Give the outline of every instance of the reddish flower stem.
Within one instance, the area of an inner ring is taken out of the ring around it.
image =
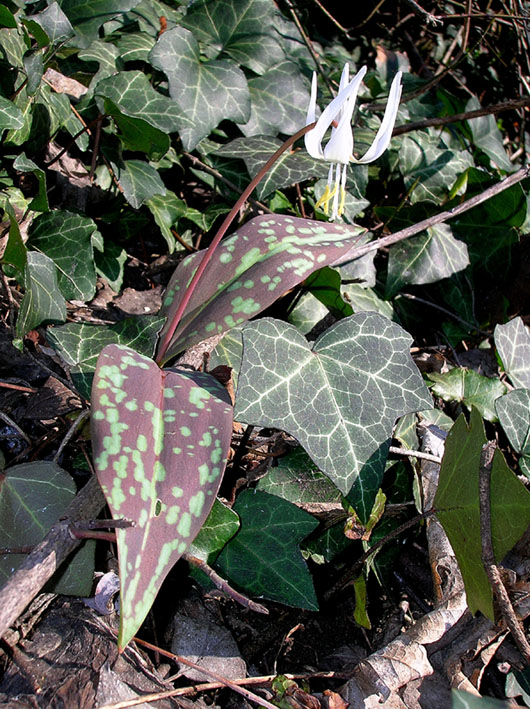
[[[269,159],[244,190],[232,209],[223,222],[203,257],[189,285],[165,335],[159,346],[156,361],[159,365],[163,364],[166,353],[170,346],[172,339],[198,283],[211,259],[213,254],[219,243],[242,206],[256,187],[280,156],[300,138],[315,126],[315,123],[311,123],[286,140]]]

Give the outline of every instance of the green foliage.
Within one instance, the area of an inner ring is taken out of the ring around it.
[[[413,450],[419,447],[416,419],[450,429],[436,504],[464,572],[470,607],[491,614],[491,596],[480,562],[477,477],[484,419],[503,430],[522,471],[530,478],[530,336],[521,316],[528,316],[514,285],[528,223],[526,190],[519,183],[450,221],[430,226],[407,240],[356,259],[356,249],[377,236],[411,226],[484,191],[518,168],[517,147],[523,140],[493,114],[449,125],[422,127],[393,138],[389,152],[373,165],[352,165],[345,184],[343,221],[329,224],[317,203],[326,190],[329,163],[308,156],[301,140],[280,156],[255,190],[261,216],[242,204],[238,222],[216,249],[178,324],[174,319],[189,286],[219,219],[285,140],[305,125],[315,59],[296,23],[273,0],[198,0],[174,4],[155,0],[63,0],[59,2],[11,2],[0,8],[0,134],[0,194],[4,231],[1,267],[15,293],[10,302],[16,345],[25,347],[28,333],[54,347],[81,395],[92,402],[92,446],[98,475],[114,517],[135,523],[117,532],[122,601],[120,648],[135,634],[172,564],[186,551],[211,564],[248,593],[316,611],[319,604],[299,546],[316,527],[316,519],[295,505],[346,501],[362,524],[375,525],[374,538],[383,533],[381,488],[389,479],[388,452],[392,437]],[[302,445],[265,474],[254,489],[239,493],[232,510],[215,500],[230,442],[233,409],[223,386],[209,374],[161,366],[213,335],[221,336],[206,366],[228,365],[236,389],[235,410],[240,421],[289,433]],[[0,487],[3,545],[33,544],[51,526],[75,492],[70,477],[51,463],[38,462],[10,468]],[[400,124],[478,108],[490,87],[508,99],[498,75],[488,75],[489,88],[479,84],[481,48],[464,54],[456,83],[445,81],[400,106]],[[457,366],[425,375],[444,410],[432,408],[431,397],[410,355],[411,343],[428,349],[447,339],[456,350],[476,348],[493,327],[496,353],[514,392],[497,377]],[[497,452],[492,473],[493,532],[496,555],[506,552],[528,522],[528,494]],[[164,267],[176,263],[158,315],[108,319],[93,298],[102,288],[138,287],[129,265],[142,265],[142,288],[166,283]],[[347,48],[325,36],[306,7],[300,19],[318,59],[320,106],[324,108],[346,60],[371,53],[371,45],[360,35]],[[380,125],[380,110],[366,103],[386,99],[390,63],[367,73],[355,117],[354,155],[364,154]],[[339,522],[303,543],[304,554],[323,564],[350,545]],[[365,579],[361,575],[356,586],[356,619],[367,627]],[[79,554],[66,571],[85,583],[93,563]],[[410,467],[403,465],[388,495],[410,488]],[[448,23],[438,34],[441,55],[461,25]],[[421,81],[405,68],[404,93],[421,89]],[[450,419],[463,406],[472,411],[470,425]],[[22,493],[30,502],[25,510],[12,500]],[[369,518],[377,498],[379,515]]]

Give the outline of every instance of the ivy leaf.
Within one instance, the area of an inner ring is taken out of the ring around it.
[[[143,120],[130,117],[122,113],[114,103],[109,99],[105,99],[104,106],[106,114],[112,116],[120,132],[120,139],[124,148],[134,151],[140,151],[146,153],[149,158],[153,160],[159,160],[169,151],[170,141],[168,134],[164,133]]]
[[[353,314],[352,306],[343,299],[341,292],[341,277],[337,270],[327,267],[325,267],[315,272],[308,277],[304,283],[304,287],[322,303],[331,313],[337,317],[346,317]]]
[[[390,250],[386,288],[386,294],[389,299],[406,284],[412,284],[416,285],[432,283],[448,277],[454,273],[465,269],[470,263],[466,244],[454,238],[451,228],[446,224],[441,224],[429,228],[423,233],[392,246]]]
[[[495,400],[495,407],[501,425],[515,451],[520,454],[519,468],[530,479],[530,389],[516,389]]]
[[[112,325],[95,325],[84,323],[69,323],[49,329],[46,337],[50,343],[59,353],[70,368],[72,380],[78,390],[85,398],[89,398],[98,356],[107,345],[114,344],[128,346],[135,349],[139,353],[148,357],[153,355],[159,330],[164,322],[162,318],[155,316],[128,317]]]
[[[6,98],[0,96],[0,131],[7,129],[12,129],[16,130],[21,129],[24,125],[24,116],[20,108]]]
[[[436,130],[429,129],[411,136],[407,136],[403,139],[399,153],[399,168],[404,178],[407,189],[411,190],[410,197],[412,203],[423,201],[439,204],[440,200],[444,198],[458,177],[469,167],[473,165],[472,157],[466,152],[461,150],[457,152],[448,148]]]
[[[318,526],[318,522],[307,513],[281,498],[260,491],[245,490],[239,495],[233,508],[240,518],[241,528],[219,555],[216,566],[233,583],[255,596],[310,610],[318,610],[318,604],[310,575],[298,547],[299,543]]]
[[[149,56],[151,64],[165,73],[168,79],[170,96],[178,103],[189,122],[187,127],[182,126],[179,131],[186,150],[192,150],[200,140],[208,136],[213,129],[224,119],[231,119],[240,123],[249,120],[250,100],[246,78],[237,65],[227,60],[201,61],[199,46],[192,33],[181,26],[163,33]]]
[[[434,502],[437,516],[444,528],[456,556],[464,581],[469,609],[473,615],[478,609],[490,619],[494,619],[491,587],[482,563],[479,496],[479,469],[481,452],[486,440],[483,424],[477,409],[472,409],[469,427],[463,414],[457,419],[446,440],[438,487]],[[492,537],[495,560],[497,564],[522,536],[530,523],[530,494],[525,487],[508,467],[501,452],[496,449],[491,472],[491,492],[490,496]]]
[[[362,228],[330,223],[324,223],[280,215],[267,215],[253,218],[230,237],[221,243],[208,267],[205,278],[193,295],[182,320],[172,339],[170,348],[165,355],[166,360],[194,344],[215,334],[219,334],[253,317],[270,305],[283,293],[302,281],[313,271],[327,264],[347,260],[348,251],[356,244]],[[161,312],[170,322],[204,252],[200,251],[179,263],[168,285]]]
[[[329,168],[320,161],[316,161],[305,152],[292,152],[286,151],[274,164],[258,186],[256,194],[258,198],[262,199],[276,190],[296,184],[317,176],[327,177]],[[215,154],[228,157],[243,159],[251,177],[255,176],[267,161],[282,144],[280,140],[270,136],[255,136],[247,138],[237,138],[216,151]]]
[[[245,423],[281,429],[290,433],[299,441],[321,471],[327,475],[344,494],[350,492],[354,499],[349,498],[359,515],[369,515],[382,475],[395,420],[406,413],[432,407],[432,402],[421,376],[409,354],[412,338],[397,325],[374,313],[359,313],[334,324],[310,346],[302,335],[291,325],[267,317],[249,324],[243,329],[243,355],[236,400],[236,419]]]
[[[489,378],[474,371],[460,367],[456,367],[443,374],[429,373],[429,378],[434,384],[432,391],[446,401],[457,401],[462,403],[470,410],[474,406],[486,420],[496,421],[495,402],[499,397],[506,393],[506,386],[497,378]]]
[[[267,0],[199,0],[190,6],[182,23],[184,27],[192,31],[195,37],[211,51],[227,53],[236,63],[247,67],[256,73],[261,74],[272,65],[284,60],[284,54],[274,33],[276,15],[273,5]]]
[[[13,466],[4,473],[0,473],[0,548],[11,548],[37,545],[64,513],[76,493],[76,486],[71,476],[56,464],[50,461],[40,461]],[[54,592],[74,595],[88,595],[91,589],[94,565],[95,542],[88,542],[70,559],[67,568],[59,570],[53,577],[52,584]],[[5,583],[25,559],[25,555],[17,554],[0,555],[0,578]],[[74,565],[73,574],[70,564]]]
[[[495,327],[494,334],[495,344],[503,364],[505,370],[514,386],[522,388],[530,388],[530,334],[521,317],[516,317],[504,325],[500,324]]]
[[[66,303],[58,284],[56,265],[49,257],[42,253],[29,251],[27,255],[27,260],[24,272],[24,283],[25,293],[21,303],[16,325],[16,335],[19,340],[30,330],[45,322],[63,322],[66,318]]]
[[[1,262],[13,265],[22,273],[26,264],[27,258],[27,250],[22,238],[18,222],[15,211],[10,201],[6,199],[4,207],[6,214],[10,221],[9,236],[4,252],[1,257]]]
[[[30,172],[37,178],[38,186],[38,193],[31,201],[27,208],[35,211],[44,212],[49,212],[49,207],[46,186],[46,179],[45,172],[35,163],[26,157],[25,152],[19,154],[13,163],[13,168],[22,172]]]
[[[121,168],[113,164],[113,167],[117,175],[125,197],[131,206],[135,209],[139,209],[143,203],[151,198],[155,195],[163,195],[167,192],[165,186],[157,170],[147,162],[138,160],[126,160]]]
[[[497,118],[493,115],[486,115],[467,121],[471,130],[474,144],[482,150],[494,163],[500,169],[510,173],[516,169],[516,165],[509,160],[504,147],[502,134],[497,125]],[[465,109],[466,112],[481,108],[479,101],[476,97],[472,97],[467,103]]]
[[[52,45],[63,42],[73,36],[75,32],[67,16],[63,11],[57,2],[51,2],[45,10],[35,15],[27,17],[27,19],[36,23],[44,30],[49,40]]]
[[[121,584],[121,617],[118,643],[120,650],[126,646],[143,622],[167,573],[189,546],[199,531],[213,504],[223,473],[232,432],[232,410],[226,390],[212,377],[204,373],[161,369],[151,360],[124,346],[110,345],[100,354],[92,389],[92,438],[96,472],[114,519],[123,518],[134,522],[134,526],[116,530]]]
[[[205,562],[211,565],[215,560],[222,549],[236,533],[238,531],[240,524],[238,516],[233,510],[216,499],[208,516],[194,540],[190,546],[189,551],[190,554],[201,559]]]
[[[122,71],[98,82],[95,91],[95,98],[101,111],[104,112],[104,98],[110,99],[124,115],[145,121],[156,129],[169,134],[177,131],[182,127],[188,125],[182,114],[182,110],[176,102],[154,90],[145,74],[139,71]]]
[[[62,10],[75,30],[77,36],[75,40],[77,47],[84,48],[88,47],[93,40],[97,38],[100,27],[113,18],[130,10],[139,4],[140,0],[62,0],[61,5]]]
[[[303,79],[297,64],[287,61],[271,68],[261,76],[254,77],[248,81],[251,101],[251,113],[249,121],[239,127],[245,136],[265,135],[274,135],[281,133],[289,135],[294,133],[305,125],[306,117],[306,111],[310,98],[306,81]]]
[[[96,225],[93,220],[75,213],[61,210],[57,210],[41,215],[34,220],[28,232],[28,245],[51,258],[57,267],[59,288],[66,299],[85,301],[89,300],[95,295],[96,277],[92,240],[92,236],[96,230]]]

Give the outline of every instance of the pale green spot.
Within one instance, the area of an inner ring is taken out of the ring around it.
[[[224,252],[220,254],[219,258],[219,262],[223,264],[229,263],[229,262],[233,260],[233,256],[229,253],[228,252]]]
[[[174,486],[171,490],[172,495],[176,498],[179,498],[183,496],[184,492],[182,488],[178,486]]]
[[[130,486],[129,489],[129,495],[131,496],[135,496],[136,494],[136,488],[134,486]]]
[[[128,473],[128,469],[127,471],[129,460],[126,455],[120,455],[118,459],[114,461],[112,466],[116,473],[119,478],[126,478]]]
[[[182,452],[182,449],[179,447],[173,447],[172,450],[173,454],[178,455]]]
[[[318,263],[322,263],[322,262],[326,261],[326,254],[322,253],[320,254],[318,254],[316,259]]]
[[[92,416],[94,420],[98,420],[99,421],[104,419],[105,417],[104,413],[101,411],[97,410],[93,412]]]
[[[140,514],[138,518],[138,526],[142,528],[147,524],[148,518],[149,516],[147,511],[145,508],[141,509]]]
[[[164,398],[166,398],[170,399],[175,397],[175,393],[173,389],[169,388],[165,388],[163,394]]]
[[[113,506],[118,512],[122,504],[126,501],[126,497],[121,487],[121,479],[115,478],[113,482],[113,487],[110,494]]]
[[[178,524],[177,529],[178,532],[181,537],[189,537],[191,532],[191,526],[192,520],[191,516],[188,512],[184,512],[181,517]]]
[[[154,464],[154,480],[157,482],[164,482],[167,474],[165,468],[161,462],[158,459]]]
[[[183,554],[185,551],[187,547],[187,546],[186,542],[179,542],[178,547],[178,552],[179,554]]]
[[[222,458],[222,449],[220,445],[218,445],[220,441],[216,441],[216,446],[212,451],[210,455],[210,459],[212,463],[216,464],[220,462]]]
[[[181,428],[180,426],[180,432],[183,437],[188,437],[192,435],[192,431],[187,427],[186,426],[182,426]]]
[[[136,411],[138,408],[137,399],[132,399],[134,400],[127,401],[125,404],[125,408],[130,411]]]
[[[145,401],[143,405],[145,411],[151,412],[155,410],[156,407],[155,406],[152,402],[148,401]]]
[[[205,496],[203,491],[198,491],[195,495],[190,498],[189,505],[189,510],[195,517],[199,517],[201,515],[204,505],[205,500]]]
[[[249,297],[245,299],[239,296],[230,301],[234,312],[235,313],[242,312],[247,315],[250,315],[260,310],[260,306],[254,299]]]
[[[264,275],[260,277],[260,281],[264,284],[270,282],[271,278],[269,275]]]
[[[249,279],[244,282],[243,285],[244,288],[249,289],[254,288],[255,282]]]
[[[202,402],[209,400],[211,396],[207,391],[199,387],[193,387],[189,393],[189,403],[195,406],[199,409],[204,409],[204,403]]]
[[[179,505],[169,506],[165,519],[166,523],[172,525],[176,523],[180,515],[180,509]]]
[[[139,434],[137,438],[136,445],[137,449],[142,452],[146,452],[147,450],[147,440],[145,435],[141,434]]]
[[[228,315],[224,317],[224,321],[226,325],[230,328],[232,328],[236,326],[236,323],[232,315]]]
[[[199,475],[199,483],[202,488],[205,485],[208,480],[209,474],[209,468],[208,464],[204,463],[204,464],[200,465],[198,469]]]
[[[212,446],[212,437],[210,433],[209,432],[205,432],[202,437],[200,443],[199,441],[199,446],[208,447]]]
[[[214,322],[210,322],[204,326],[206,327],[204,328],[206,332],[212,332],[216,327],[216,323]]]
[[[111,424],[116,423],[119,421],[119,412],[117,408],[109,408],[106,412],[105,419],[106,417],[107,422]]]

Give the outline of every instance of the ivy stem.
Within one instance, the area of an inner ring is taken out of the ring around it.
[[[247,199],[273,165],[286,150],[315,126],[315,122],[306,126],[285,141],[269,159],[247,186],[223,222],[204,255],[174,315],[166,333],[159,346],[156,361],[159,365],[164,364],[164,357],[171,343],[172,339],[199,281],[212,257],[213,253],[232,222]]]

